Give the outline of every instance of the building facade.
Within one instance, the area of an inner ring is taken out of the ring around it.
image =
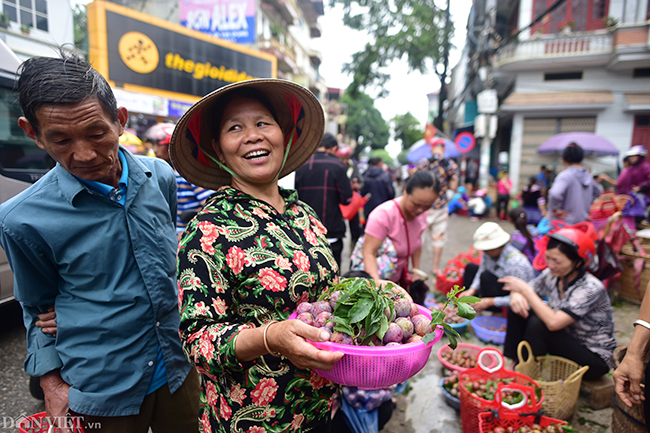
[[[468,73],[456,77],[457,87],[465,89],[464,93],[456,92],[453,115],[457,125],[471,123],[465,116],[477,92],[487,87],[497,88],[499,94],[498,133],[491,146],[494,152],[508,151],[510,176],[519,191],[529,177],[537,173],[541,163],[561,171],[559,155],[545,156],[537,154],[537,147],[554,134],[577,131],[592,132],[609,139],[623,153],[632,146],[638,144],[650,147],[650,12],[648,0],[567,0],[552,12],[545,13],[553,2],[549,0],[519,0],[507,8],[498,0],[497,7],[499,14],[494,28],[500,39],[482,47],[478,45],[468,48]],[[586,162],[594,172],[616,172],[617,158],[590,158]],[[485,62],[488,77],[481,81],[479,64],[472,66],[472,60],[480,58],[486,47],[490,48],[489,62]]]

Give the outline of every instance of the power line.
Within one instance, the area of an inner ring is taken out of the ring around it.
[[[561,5],[567,1],[565,0],[557,0],[548,8],[544,11],[527,26],[519,30],[514,34],[510,36],[504,40],[495,48],[495,52],[510,42],[518,37],[523,31],[527,30],[538,23],[542,21],[544,17],[556,9]]]
[[[492,50],[495,52],[502,48],[515,39],[524,31],[530,28],[544,19],[545,16],[552,12],[556,9],[561,5],[567,1],[565,0],[557,0],[548,8],[544,11],[528,25],[525,27],[520,29],[514,34],[503,40],[497,47]],[[453,106],[457,99],[463,98],[465,93],[469,87],[473,84],[476,74],[472,79],[467,81],[463,89],[454,99],[449,102],[448,106]],[[472,71],[475,73],[478,71]]]

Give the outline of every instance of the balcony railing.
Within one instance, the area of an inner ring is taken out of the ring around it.
[[[261,51],[267,52],[276,56],[278,60],[278,69],[282,72],[295,73],[297,72],[296,55],[294,51],[287,45],[283,44],[275,38],[268,40],[260,40],[258,46]]]
[[[612,53],[612,35],[608,33],[601,34],[571,35],[563,35],[541,36],[537,38],[508,44],[497,52],[494,62],[496,66],[502,66],[509,63],[536,60],[554,59],[581,56],[586,56]]]

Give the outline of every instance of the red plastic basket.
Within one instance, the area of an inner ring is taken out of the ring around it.
[[[493,348],[484,348],[477,357],[477,367],[461,372],[459,376],[460,391],[462,428],[464,433],[476,433],[478,429],[479,414],[497,408],[501,412],[528,413],[536,412],[541,409],[543,398],[543,392],[537,383],[528,376],[504,369],[504,356],[497,350]],[[500,394],[502,389],[518,389],[525,397],[525,405],[511,407],[493,400],[488,400],[474,396],[464,385],[466,382],[478,380],[482,378],[494,380],[513,379],[508,385],[499,384],[496,394]],[[497,361],[487,368],[485,359],[491,357]],[[539,390],[541,397],[537,400],[535,388]]]
[[[511,427],[518,429],[521,427],[532,427],[533,424],[539,424],[543,429],[553,424],[558,425],[567,425],[565,421],[543,416],[531,415],[526,415],[497,411],[495,412],[486,412],[479,414],[479,433],[487,433],[493,430],[497,427]]]
[[[477,357],[482,348],[482,347],[476,345],[464,343],[459,343],[456,349],[452,349],[450,346],[446,345],[440,347],[437,353],[437,357],[445,368],[452,370],[465,371],[470,368],[461,367],[450,363],[444,360],[443,356],[446,352],[451,351],[466,352],[472,356]]]
[[[470,249],[468,253],[467,253],[469,258],[471,262],[476,264],[480,264],[481,260],[481,251],[474,248],[475,247],[470,247]]]
[[[441,326],[436,328],[434,340],[426,344],[422,341],[394,346],[375,347],[371,346],[358,346],[327,342],[309,342],[321,350],[337,351],[345,354],[339,361],[335,363],[333,369],[329,371],[314,369],[319,375],[336,383],[343,385],[356,387],[362,389],[382,389],[402,382],[418,373],[424,366],[429,359],[433,345],[441,339],[444,333]],[[423,306],[417,305],[421,313],[431,319],[431,311]],[[293,320],[297,316],[295,312],[288,318]]]
[[[462,286],[463,282],[464,267],[461,267],[461,264],[455,259],[451,259],[448,263],[447,267],[442,272],[438,272],[436,276],[436,280],[435,289],[440,292],[446,295],[455,285]],[[458,273],[458,277],[455,279],[447,279],[447,272],[453,269]]]
[[[62,429],[56,427],[50,430],[50,424],[44,411],[27,417],[20,421],[18,425],[19,433],[61,433]],[[74,424],[75,433],[84,433],[84,430],[77,420]]]

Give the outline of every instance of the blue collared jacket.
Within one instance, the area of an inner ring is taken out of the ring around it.
[[[59,165],[29,188],[0,206],[0,241],[14,273],[14,292],[24,311],[28,352],[24,369],[29,375],[38,376],[59,368],[61,376],[70,386],[70,408],[77,413],[98,416],[121,416],[137,414],[152,378],[158,347],[162,348],[170,391],[178,389],[191,369],[182,351],[178,332],[179,318],[175,271],[176,180],[172,168],[160,159],[135,156],[123,149],[129,167],[127,196],[124,206],[89,188]],[[47,335],[34,325],[38,315],[54,304],[57,317],[57,337]]]

